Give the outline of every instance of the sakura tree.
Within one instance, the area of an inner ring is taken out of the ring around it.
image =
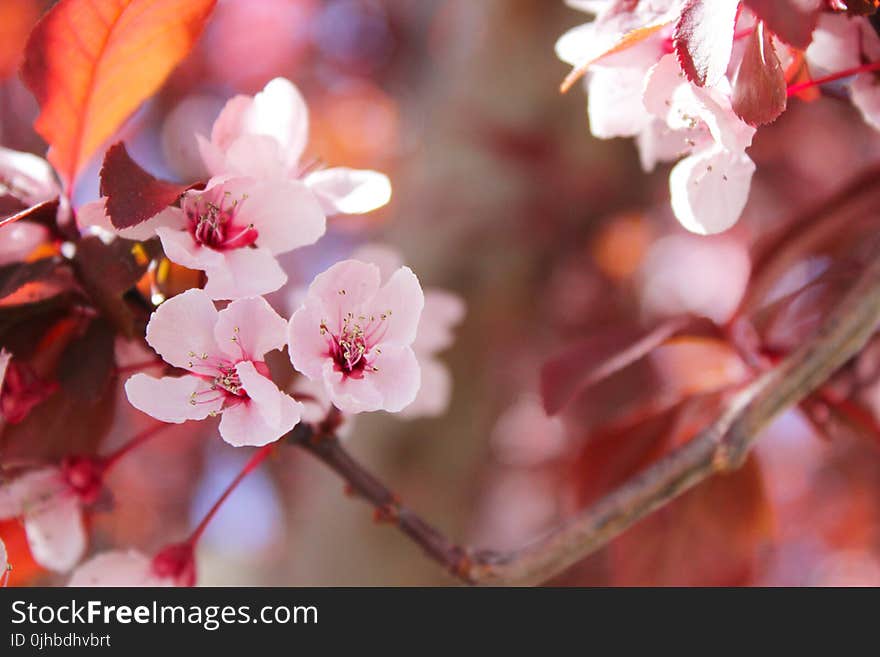
[[[828,464],[870,482],[878,441],[876,326],[880,322],[877,216],[872,211],[880,145],[880,19],[876,2],[838,0],[570,0],[589,19],[556,41],[556,55],[573,69],[562,82],[563,93],[582,83],[586,91],[589,133],[575,121],[547,121],[547,107],[582,104],[576,93],[556,94],[551,77],[525,68],[511,75],[524,85],[504,89],[505,37],[539,32],[530,10],[454,1],[445,9],[393,8],[371,0],[15,0],[18,42],[0,53],[3,101],[16,117],[0,117],[0,564],[5,582],[79,586],[194,586],[223,580],[205,543],[214,527],[225,544],[249,545],[247,531],[225,531],[224,512],[291,525],[261,556],[294,552],[304,573],[328,540],[289,544],[327,516],[317,486],[295,456],[307,453],[331,474],[339,488],[372,506],[375,524],[390,524],[452,578],[466,584],[619,583],[871,583],[880,555],[870,547],[880,519],[870,498],[872,483],[823,484],[839,508],[858,508],[861,543],[839,539],[843,531],[825,518],[808,530],[791,520],[812,506],[807,487],[792,484],[792,435],[834,445],[811,452],[811,473]],[[413,433],[442,433],[446,458],[406,460],[395,478],[366,465],[382,451],[367,436],[392,435],[399,449],[431,450]],[[246,498],[249,483],[269,472],[301,525],[273,517],[266,488],[254,505]],[[430,509],[448,497],[457,522],[434,521]],[[529,58],[555,65],[539,38],[523,48]],[[851,582],[826,564],[858,562]],[[517,107],[532,107],[532,132],[517,123]],[[577,14],[556,6],[559,23],[575,24]],[[473,95],[496,104],[484,119]],[[444,352],[468,350],[452,367]],[[839,131],[823,153],[822,132]],[[417,74],[400,64],[423,58]]]

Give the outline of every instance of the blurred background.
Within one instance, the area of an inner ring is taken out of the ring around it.
[[[662,386],[665,397],[713,392],[743,374],[745,367],[731,350],[710,339],[671,344],[562,417],[547,418],[540,403],[539,376],[542,364],[574,340],[647,325],[686,311],[725,323],[747,288],[755,245],[880,156],[880,140],[845,101],[832,97],[793,105],[776,124],[760,130],[751,153],[759,167],[743,221],[725,235],[705,239],[681,230],[668,208],[667,167],[645,175],[631,140],[598,141],[589,135],[583,89],[557,92],[568,68],[553,56],[555,39],[585,17],[554,0],[222,0],[194,53],[121,132],[134,158],[156,175],[185,178],[198,169],[193,128],[206,133],[223,103],[235,93],[253,94],[278,75],[299,85],[311,109],[310,155],[328,163],[381,170],[390,176],[395,194],[389,207],[365,216],[336,218],[320,244],[289,255],[284,263],[294,283],[305,284],[319,271],[364,243],[386,243],[398,249],[426,285],[446,288],[464,297],[468,310],[453,347],[441,356],[452,372],[455,389],[449,410],[439,418],[405,421],[379,413],[356,418],[346,441],[351,450],[410,506],[461,543],[497,550],[522,546],[549,531],[663,450],[664,424],[635,422],[629,412]],[[880,443],[871,431],[828,437],[798,410],[774,422],[743,471],[705,483],[553,582],[557,584],[880,584]],[[456,583],[395,530],[373,523],[371,509],[345,495],[342,482],[304,452],[285,449],[245,482],[213,522],[198,551],[199,583],[206,585],[447,585]],[[185,536],[249,456],[217,439],[216,426],[201,422],[172,428],[121,464],[111,478],[112,508],[93,515],[92,549],[131,545],[149,552]],[[48,4],[39,0],[2,0],[0,9],[0,145],[44,155],[45,146],[31,128],[37,106],[17,77],[16,66],[28,29]],[[23,534],[13,521],[0,525],[13,565],[12,584],[63,582],[28,564]],[[122,443],[147,421],[117,393],[103,450]],[[97,197],[97,161],[77,189],[77,205]],[[787,283],[793,289],[827,265],[813,259]],[[270,298],[280,312],[291,312],[291,290]],[[862,399],[873,410],[874,391],[866,389]]]

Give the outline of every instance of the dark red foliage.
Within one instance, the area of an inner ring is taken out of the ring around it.
[[[101,172],[100,194],[107,198],[106,210],[112,224],[117,228],[129,228],[145,221],[175,202],[188,186],[157,179],[142,168],[130,157],[123,143],[119,142],[109,148],[105,156]]]
[[[733,88],[732,105],[735,112],[744,121],[754,126],[770,123],[780,116],[787,106],[787,91],[785,75],[773,44],[770,32],[762,27],[760,22],[747,40],[744,55],[735,79]]]

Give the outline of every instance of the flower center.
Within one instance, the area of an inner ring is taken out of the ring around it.
[[[252,245],[258,237],[258,232],[252,224],[242,222],[239,214],[246,197],[230,201],[230,193],[221,191],[213,193],[210,191],[184,201],[184,210],[188,223],[188,228],[194,240],[199,244],[215,250],[227,250],[246,247]]]
[[[246,396],[241,383],[239,376],[233,367],[229,366],[220,366],[218,375],[213,380],[213,386],[230,394],[241,397]]]
[[[385,322],[392,312],[390,310],[376,317],[356,316],[350,312],[344,317],[342,327],[338,335],[334,335],[323,321],[320,326],[321,335],[328,336],[328,355],[334,362],[336,370],[354,378],[362,378],[365,372],[375,372],[379,369],[372,364],[376,357],[382,350],[373,347],[379,343],[384,335],[386,326]]]
[[[219,399],[224,399],[224,406],[234,405],[248,399],[247,393],[244,389],[239,376],[235,368],[236,363],[204,354],[188,353],[191,359],[186,366],[193,374],[202,379],[210,382],[210,388],[192,393],[190,397],[190,404],[195,405],[207,403],[214,403]],[[263,363],[253,363],[258,371],[265,376],[268,372],[268,368]]]

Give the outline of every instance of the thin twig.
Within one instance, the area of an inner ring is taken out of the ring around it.
[[[468,552],[448,539],[445,535],[402,504],[399,498],[378,479],[359,464],[344,448],[338,439],[332,435],[301,434],[295,443],[310,453],[341,476],[351,492],[361,497],[374,507],[376,521],[392,524],[425,550],[427,554],[455,576],[468,583],[472,583],[470,575],[473,563]]]

